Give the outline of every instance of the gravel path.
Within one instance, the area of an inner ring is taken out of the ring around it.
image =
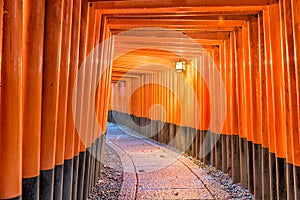
[[[108,199],[115,200],[113,199],[118,199],[122,185],[123,179],[123,171],[122,164],[120,158],[116,152],[111,148],[107,145],[105,145],[105,152],[103,166],[100,173],[100,177],[98,178],[96,186],[93,189],[93,191],[89,199],[93,200]]]
[[[94,188],[90,199],[152,199],[254,199],[253,195],[241,187],[241,184],[232,184],[232,180],[229,175],[204,164],[188,156],[181,155],[170,147],[150,140],[150,139],[141,137],[126,127],[120,129],[117,125],[109,123],[103,168],[97,184]],[[130,135],[123,133],[124,129]]]
[[[198,160],[193,159],[189,157],[189,158],[193,160],[195,164],[196,164],[208,174],[215,180],[220,183],[221,187],[230,195],[229,199],[245,199],[254,200],[254,195],[252,194],[247,190],[242,187],[241,183],[234,183],[233,185],[232,180],[228,173],[224,173],[220,170],[216,170],[215,167],[208,166],[204,164]]]

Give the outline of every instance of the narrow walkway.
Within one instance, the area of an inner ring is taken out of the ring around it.
[[[108,125],[107,142],[105,143],[115,150],[119,155],[121,159],[123,168],[123,183],[119,199],[227,199],[231,197],[222,187],[219,183],[214,180],[211,176],[206,174],[199,166],[193,163],[193,161],[166,147],[164,147],[143,137],[135,132],[125,127],[110,123]]]

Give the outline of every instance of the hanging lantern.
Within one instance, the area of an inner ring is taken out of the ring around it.
[[[176,61],[175,64],[175,68],[177,72],[183,72],[186,68],[186,62],[184,61]]]

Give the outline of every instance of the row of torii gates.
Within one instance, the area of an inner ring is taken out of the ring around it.
[[[185,1],[169,0],[159,1],[137,0],[0,0],[0,28],[1,95],[0,170],[0,199],[87,199],[100,171],[105,138],[107,120],[125,125],[157,141],[168,144],[172,143],[178,149],[232,175],[233,182],[239,182],[259,199],[300,199],[300,72],[299,68],[300,48],[300,0],[213,0]],[[208,140],[212,146],[211,151],[203,153],[202,146]],[[177,62],[184,62],[185,68],[178,70]]]

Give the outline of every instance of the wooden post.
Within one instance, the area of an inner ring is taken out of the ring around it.
[[[283,199],[287,198],[286,189],[285,166],[284,162],[286,155],[286,132],[284,120],[284,107],[283,107],[285,99],[283,95],[281,95],[285,90],[283,78],[283,74],[282,61],[283,58],[281,50],[281,46],[280,25],[280,18],[279,5],[275,3],[270,9],[270,26],[272,30],[270,33],[270,41],[272,49],[272,64],[271,66],[273,91],[274,95],[274,108],[275,124],[275,145],[276,153],[275,151],[276,173],[276,190],[278,199]]]
[[[23,61],[22,59],[24,72],[23,75],[23,87],[24,89],[23,98],[23,159],[22,171],[23,177],[22,196],[25,200],[30,198],[37,199],[39,198],[39,184],[40,162],[41,118],[42,92],[43,64],[44,31],[44,20],[45,0],[30,0],[28,1],[24,1],[23,7],[24,13],[24,22]]]
[[[80,31],[79,56],[79,60],[78,67],[80,67],[84,61],[86,54],[87,31],[88,15],[88,0],[83,0],[81,6]],[[83,198],[84,176],[85,171],[86,155],[86,147],[82,144],[81,137],[83,137],[78,134],[83,132],[83,130],[78,130],[77,135],[78,138],[74,141],[76,142],[77,139],[80,146],[79,157],[78,170],[78,174],[77,189],[74,191],[77,191],[77,199],[81,199]],[[76,110],[76,116],[78,116],[78,123],[79,121],[82,125],[82,115],[83,103],[82,105],[83,98],[82,93],[83,95],[83,89],[84,79],[80,80],[77,80],[82,82],[77,84],[82,86],[82,88],[78,88],[77,94],[76,107],[80,110]],[[84,74],[85,72],[83,68],[82,74],[83,72],[83,77],[85,77]]]
[[[76,104],[76,99],[73,99],[73,90],[77,73],[78,67],[79,42],[80,24],[81,1],[79,0],[73,0],[73,5],[71,27],[72,27],[70,45],[70,51],[69,80],[68,91],[66,91],[67,95],[66,127],[65,145],[64,154],[64,169],[63,190],[63,194],[62,199],[72,199],[72,193],[74,194],[75,189],[72,188],[73,182],[77,187],[77,175],[73,177],[73,170],[75,174],[77,174],[78,166],[77,164],[73,169],[73,165],[77,162],[78,158],[78,154],[75,154],[75,127],[72,108],[72,103]],[[73,199],[76,199],[74,195]]]
[[[63,166],[64,162],[65,144],[66,127],[67,103],[69,79],[69,73],[70,65],[69,67],[70,58],[71,36],[72,15],[73,5],[73,0],[64,0],[63,4],[62,27],[61,57],[60,78],[58,89],[58,102],[57,125],[56,129],[57,133],[56,141],[55,164],[56,164],[55,169],[55,173],[54,177],[55,181],[54,188],[54,199],[61,199],[63,195],[63,188],[64,170]]]
[[[251,93],[252,101],[252,121],[253,129],[252,127],[253,133],[253,167],[254,189],[254,194],[255,198],[260,199],[262,198],[262,170],[261,166],[262,162],[261,155],[261,139],[262,135],[261,132],[262,128],[261,109],[261,77],[260,70],[262,63],[260,63],[260,57],[263,53],[263,47],[260,46],[259,23],[260,23],[259,18],[259,14],[251,18],[249,22],[250,43],[250,47],[251,75],[251,85],[252,89]]]
[[[271,129],[270,127],[273,119],[270,115],[270,109],[269,107],[271,97],[272,99],[272,94],[270,91],[269,82],[270,76],[269,78],[270,58],[270,53],[269,20],[269,7],[263,11],[263,16],[260,15],[260,37],[265,40],[259,40],[264,47],[264,51],[263,55],[265,55],[264,60],[264,64],[261,69],[261,74],[264,81],[262,91],[262,137],[262,175],[263,173],[262,182],[262,199],[269,199],[271,198],[270,171],[270,166],[269,162],[270,158],[270,140]]]
[[[61,59],[61,42],[62,24],[63,4],[63,0],[46,0],[45,28],[44,51],[43,83],[42,102],[42,114],[41,137],[41,166],[40,199],[53,199],[53,186],[54,182],[53,177],[54,173],[56,144],[58,101],[58,92],[60,71]]]
[[[22,88],[22,77],[23,73],[22,58],[22,0],[5,0],[4,3],[3,30],[1,76],[1,121],[0,144],[1,148],[0,155],[1,164],[0,162],[0,198],[3,199],[13,198],[20,199],[22,191]]]
[[[234,183],[241,181],[240,180],[240,165],[239,158],[240,160],[239,143],[239,133],[232,132],[234,133],[231,136],[231,141],[230,139],[231,145],[231,159],[232,179]],[[234,33],[233,33],[231,37],[233,37],[233,52],[235,60],[234,61],[234,70],[236,71],[234,79],[235,79],[238,84],[240,79],[239,67],[236,60],[238,57],[238,48],[237,50],[238,45],[241,45],[240,42],[239,30],[236,29]],[[237,124],[238,120],[238,115],[234,115],[232,119],[233,123],[235,120]],[[236,86],[236,90],[238,94],[239,90],[238,86]],[[236,96],[237,100],[236,100],[238,103],[238,95]]]
[[[278,5],[271,5],[268,10],[267,15],[268,13],[268,17],[265,17],[266,23],[264,27],[265,27],[266,41],[266,49],[268,50],[268,54],[266,54],[269,58],[270,61],[266,67],[267,89],[268,93],[267,97],[268,101],[268,123],[269,139],[268,137],[269,143],[268,142],[269,150],[269,158],[270,188],[270,198],[273,199],[277,198],[276,181],[276,166],[275,159],[276,147],[275,136],[276,138],[275,131],[275,117],[274,92],[272,74],[273,73],[272,68],[272,58],[273,52],[271,46],[271,33],[274,31],[270,25],[272,22],[271,23],[272,17],[272,12],[276,11],[276,7],[278,7]]]

